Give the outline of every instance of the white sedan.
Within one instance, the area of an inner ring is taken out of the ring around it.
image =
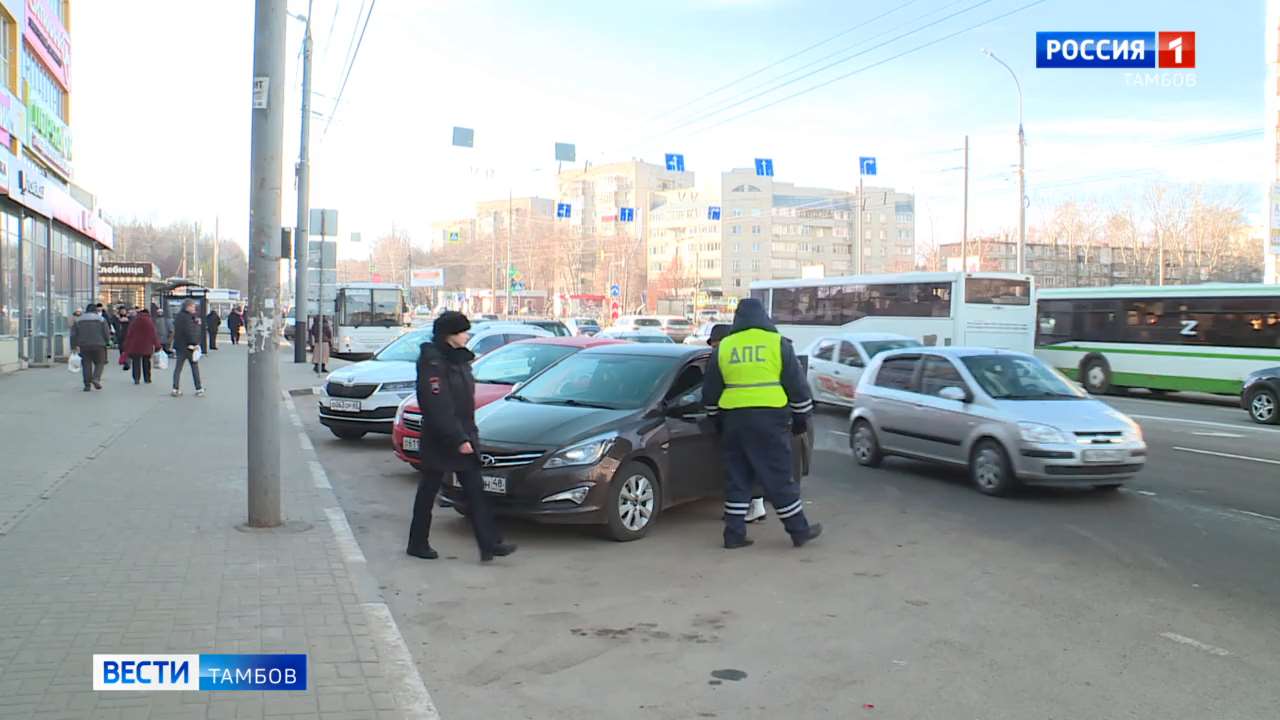
[[[922,346],[919,341],[905,336],[887,333],[833,333],[814,340],[803,353],[808,356],[807,378],[814,401],[852,407],[855,391],[864,369],[875,355],[888,350]]]

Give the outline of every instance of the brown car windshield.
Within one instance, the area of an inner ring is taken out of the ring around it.
[[[638,355],[616,355],[579,353],[556,364],[528,382],[514,399],[540,404],[556,404],[614,409],[637,409],[644,406],[656,393],[661,382],[676,362],[675,358]]]

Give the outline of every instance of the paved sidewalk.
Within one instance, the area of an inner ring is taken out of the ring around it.
[[[152,386],[133,386],[118,369],[108,374],[103,392],[85,393],[65,369],[25,371],[0,379],[0,393],[7,405],[0,427],[0,499],[0,718],[433,718],[438,717],[325,477],[290,403],[280,403],[284,509],[289,528],[253,532],[238,527],[245,519],[245,348],[228,345],[201,362],[208,398],[183,397],[168,398],[169,374],[163,371]],[[309,655],[309,690],[295,693],[92,692],[91,657],[93,653],[196,653],[305,652]],[[306,388],[317,383],[308,366],[294,367],[282,347],[281,388]]]

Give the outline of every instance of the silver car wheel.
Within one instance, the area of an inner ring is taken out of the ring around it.
[[[619,518],[626,529],[634,532],[643,529],[649,522],[652,516],[654,507],[654,490],[649,480],[642,475],[636,474],[626,479],[619,494]]]
[[[997,450],[990,448],[983,448],[974,458],[975,470],[974,474],[976,482],[982,487],[989,490],[999,487],[1003,480],[1002,460]]]
[[[873,441],[870,428],[865,425],[861,425],[855,430],[853,451],[856,459],[862,463],[869,462],[873,454]]]
[[[1101,365],[1095,364],[1088,369],[1087,380],[1091,387],[1102,387],[1106,381],[1106,374],[1105,370]]]
[[[1257,422],[1267,423],[1271,421],[1275,415],[1276,411],[1276,406],[1275,402],[1271,396],[1264,392],[1259,392],[1252,400],[1250,404],[1250,410],[1253,417]]]

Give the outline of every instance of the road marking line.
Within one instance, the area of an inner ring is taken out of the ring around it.
[[[307,435],[300,433],[299,436],[300,443],[304,450],[310,452],[314,452],[314,447],[309,439]]]
[[[1175,642],[1191,646],[1217,656],[1225,656],[1230,655],[1230,652],[1222,648],[1204,643],[1195,639],[1171,632],[1165,632],[1160,634],[1160,636]]]
[[[1280,465],[1280,460],[1275,460],[1214,451],[1191,448],[1179,446],[1173,446],[1174,450],[1221,457],[1244,460],[1268,464]]]
[[[345,561],[349,563],[365,563],[366,559],[355,538],[343,510],[339,507],[324,508],[327,515],[339,549]]]
[[[1208,431],[1206,432],[1192,432],[1193,435],[1206,437],[1225,438],[1242,438],[1246,436],[1240,434],[1217,431]]]
[[[401,708],[406,711],[407,717],[417,720],[439,720],[440,715],[431,698],[404,639],[386,603],[363,603],[371,633],[383,652],[379,653],[382,664],[395,684],[392,692]]]
[[[1277,517],[1259,513],[1243,510],[1235,509],[1231,509],[1233,512],[1261,519],[1263,519],[1275,522],[1280,522],[1280,517]]]
[[[843,436],[849,436],[849,433],[843,431],[831,430],[830,433]]]
[[[313,480],[314,487],[321,489],[333,489],[320,462],[312,459],[309,464]]]
[[[1182,418],[1173,418],[1161,416],[1153,416],[1140,414],[1126,413],[1130,418],[1161,421],[1177,423],[1183,423],[1226,428],[1241,432],[1257,432],[1280,433],[1280,430],[1260,427],[1252,427],[1229,423],[1186,419]]]

